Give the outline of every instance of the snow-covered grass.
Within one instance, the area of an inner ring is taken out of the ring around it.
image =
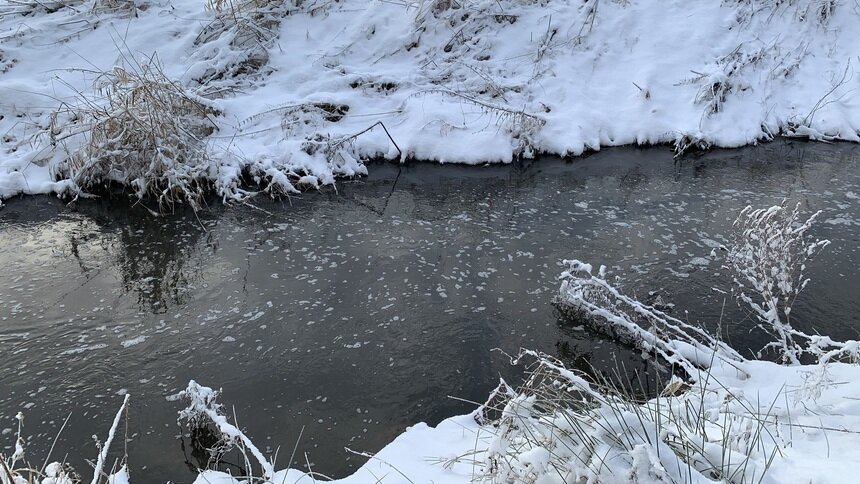
[[[768,429],[772,402],[752,402],[728,388],[721,388],[710,381],[715,375],[702,373],[688,386],[677,380],[670,381],[664,394],[644,402],[611,385],[597,385],[586,375],[572,371],[546,355],[526,353],[519,355],[518,360],[526,356],[534,360],[534,366],[526,383],[504,407],[498,429],[487,451],[484,476],[496,482],[613,482],[762,482],[782,443]]]
[[[17,417],[19,424],[13,454],[7,458],[0,452],[0,484],[75,484],[83,481],[82,477],[72,468],[64,462],[49,462],[57,438],[40,468],[27,460],[22,435],[22,425],[24,417],[20,412]],[[115,461],[110,468],[106,467],[108,454],[111,449],[111,445],[119,430],[121,421],[128,420],[127,412],[130,396],[126,394],[109,430],[107,437],[103,443],[93,434],[98,452],[96,461],[92,463],[93,469],[91,484],[105,483],[110,484],[129,484],[129,473],[126,463],[127,455],[123,455],[122,461]]]
[[[503,162],[540,152],[568,155],[623,144],[671,144],[679,153],[708,146],[736,147],[782,135],[860,141],[857,77],[860,18],[857,3],[841,0],[690,0],[416,0],[394,1],[342,0],[56,0],[1,0],[0,19],[0,200],[22,193],[79,194],[95,190],[64,168],[82,154],[77,144],[55,141],[81,127],[73,112],[112,114],[111,101],[98,91],[117,71],[152,79],[138,67],[158,58],[158,80],[207,108],[205,131],[190,123],[182,151],[167,150],[159,163],[181,166],[179,201],[203,187],[216,191],[225,200],[242,200],[263,190],[279,195],[366,173],[365,160],[372,158],[470,163]],[[109,178],[129,184],[136,196],[175,191],[157,169],[140,190],[137,173],[119,169]]]
[[[685,384],[671,379],[663,393],[644,402],[614,387],[596,385],[582,374],[566,368],[544,355],[530,354],[535,366],[530,380],[506,404],[496,429],[482,429],[491,435],[485,452],[478,456],[480,482],[532,482],[551,483],[588,482],[663,483],[720,482],[743,483],[843,482],[843,471],[854,472],[858,466],[843,455],[860,441],[855,425],[858,421],[854,401],[860,388],[856,383],[857,366],[839,363],[829,365],[828,372],[835,380],[810,387],[807,366],[781,366],[770,362],[752,361],[730,364],[715,358],[714,365]],[[812,387],[820,391],[815,394],[808,393]]]

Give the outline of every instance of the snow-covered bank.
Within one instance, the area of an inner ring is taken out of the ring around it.
[[[747,361],[738,366],[715,366],[709,377],[678,395],[657,398],[638,406],[608,403],[582,416],[579,424],[595,433],[594,442],[584,442],[570,415],[543,413],[531,401],[522,398],[507,407],[511,424],[522,426],[506,433],[492,426],[482,427],[475,422],[475,414],[449,418],[433,429],[421,423],[407,430],[352,475],[332,482],[347,484],[464,484],[472,482],[528,482],[555,484],[588,482],[649,484],[698,482],[838,484],[860,471],[856,450],[860,444],[860,405],[856,402],[860,391],[857,365],[833,364],[828,366],[829,383],[819,386],[809,384],[810,367],[792,367],[757,361]],[[318,481],[297,470],[278,471],[270,483],[307,484]],[[197,478],[196,484],[246,482],[222,472],[206,471]],[[572,384],[577,377],[558,378],[564,384]],[[683,459],[689,457],[690,469]]]
[[[810,383],[815,369],[808,366],[783,366],[763,361],[747,361],[734,365],[715,364],[706,378],[674,395],[665,395],[640,404],[623,401],[618,395],[594,393],[599,397],[579,403],[578,413],[566,413],[557,407],[541,408],[540,398],[522,392],[504,407],[504,418],[498,426],[477,424],[474,414],[448,418],[434,428],[419,423],[400,435],[351,476],[333,481],[293,469],[277,471],[264,480],[259,466],[248,453],[256,478],[250,479],[215,470],[202,470],[195,484],[228,484],[258,482],[308,484],[321,481],[348,484],[464,484],[472,482],[530,482],[554,484],[589,482],[650,484],[671,482],[794,483],[838,484],[860,471],[856,450],[860,444],[860,380],[857,366],[837,362],[827,366],[827,381]],[[559,370],[554,380],[572,392],[589,387],[574,371]],[[43,479],[29,481],[47,484],[72,484],[59,472],[62,467],[50,465]],[[146,482],[146,475],[130,475],[120,463],[111,468],[120,470],[106,482]],[[0,475],[0,483],[9,483],[5,476]],[[593,432],[590,439],[581,430]]]
[[[66,0],[46,3],[26,0],[0,5],[0,200],[21,193],[79,193],[106,181],[119,181],[144,194],[193,201],[197,189],[214,189],[226,199],[244,198],[262,187],[280,193],[334,182],[335,177],[366,173],[362,160],[375,157],[469,163],[503,161],[540,152],[568,155],[615,145],[673,143],[678,151],[698,146],[737,147],[781,134],[859,141],[860,119],[857,70],[860,21],[856,3],[834,0],[754,1],[558,0],[429,0],[398,2],[343,0],[204,2],[200,0]],[[157,71],[168,92],[200,104],[188,111],[186,102],[161,104],[133,95],[153,87],[133,75]]]

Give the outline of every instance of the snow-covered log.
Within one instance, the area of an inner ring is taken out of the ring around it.
[[[657,357],[683,373],[686,378],[695,379],[700,372],[710,367],[715,359],[727,362],[739,362],[744,360],[734,349],[702,329],[680,320],[655,308],[626,295],[606,280],[605,267],[601,266],[595,275],[591,265],[577,260],[564,260],[565,269],[560,276],[562,282],[555,304],[566,315],[584,323],[591,329],[637,349],[650,356]]]

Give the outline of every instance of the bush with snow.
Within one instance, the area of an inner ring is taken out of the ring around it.
[[[49,133],[53,145],[62,144],[72,153],[57,169],[57,176],[73,180],[73,190],[76,195],[84,194],[98,187],[116,183],[131,188],[139,198],[151,197],[163,208],[170,208],[175,202],[186,202],[197,208],[208,188],[210,177],[211,161],[203,139],[215,131],[214,116],[217,112],[210,103],[188,91],[166,77],[154,58],[129,70],[119,66],[99,76],[95,84],[93,97],[82,94],[77,103],[57,113]]]

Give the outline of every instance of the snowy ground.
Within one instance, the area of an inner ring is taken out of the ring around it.
[[[84,181],[56,181],[75,177],[75,166],[68,159],[93,157],[90,110],[109,102],[95,84],[157,64],[167,79],[208,108],[200,121],[215,129],[180,134],[201,142],[194,167],[180,169],[211,182],[225,198],[245,198],[239,177],[243,171],[279,192],[334,182],[335,177],[365,173],[364,158],[379,157],[466,163],[503,162],[539,151],[570,156],[612,145],[670,143],[680,150],[699,145],[740,146],[781,134],[859,141],[860,117],[857,68],[860,39],[860,8],[853,2],[834,0],[759,1],[549,0],[296,1],[286,2],[247,1],[234,4],[196,0],[3,0],[0,13],[0,200],[17,194],[75,191]],[[136,177],[115,164],[101,172],[103,178],[134,183]],[[145,150],[124,145],[112,154],[125,158]],[[116,148],[99,141],[96,148],[109,151]]]
[[[533,481],[526,479],[512,481],[551,484],[590,482],[613,483],[720,482],[798,483],[833,484],[846,482],[845,477],[859,472],[860,420],[860,383],[857,365],[832,364],[828,369],[829,384],[822,387],[810,386],[809,379],[812,369],[807,367],[786,367],[767,362],[751,361],[736,367],[722,367],[714,370],[711,379],[681,397],[661,398],[660,405],[694,406],[704,399],[712,412],[708,430],[716,448],[721,450],[722,424],[733,419],[739,431],[733,436],[734,454],[715,458],[716,463],[724,459],[727,467],[747,465],[745,469],[726,481],[698,479],[672,466],[676,462],[666,456],[649,455],[644,461],[619,453],[606,455],[610,471],[599,476],[599,480],[585,472],[577,478],[566,481],[551,472],[544,472],[541,480]],[[449,418],[435,428],[420,424],[409,429],[381,451],[355,474],[336,482],[346,484],[368,484],[380,482],[388,484],[463,484],[471,482],[506,482],[486,476],[487,450],[497,440],[494,429],[477,426],[472,415]],[[298,471],[279,471],[271,482],[307,484],[317,481]],[[233,483],[237,481],[226,474],[208,471],[200,475],[196,483]],[[745,464],[740,448],[759,437],[759,447],[750,462]],[[543,463],[529,460],[523,453],[520,457],[519,467],[540,469]],[[763,429],[749,424],[756,420],[750,416],[767,421]],[[761,470],[772,457],[770,467],[762,477]]]

